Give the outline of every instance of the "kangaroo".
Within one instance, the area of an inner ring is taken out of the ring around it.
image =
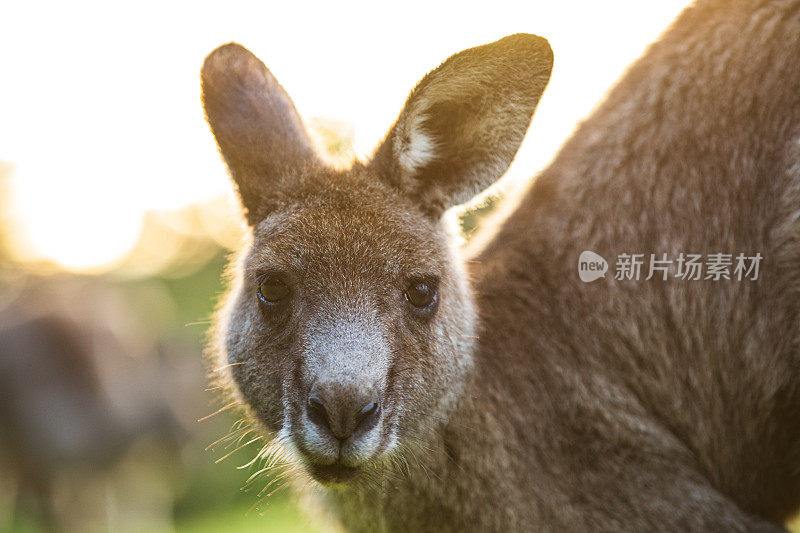
[[[155,438],[164,453],[176,450],[189,436],[177,415],[156,384],[166,365],[142,357],[134,366],[130,345],[109,330],[93,324],[85,302],[102,307],[103,301],[86,295],[88,283],[62,276],[52,281],[38,280],[35,289],[25,289],[19,299],[0,311],[0,455],[1,487],[7,494],[11,523],[17,514],[37,522],[48,531],[70,530],[80,525],[85,530],[88,523],[107,524],[108,517],[90,504],[76,511],[75,498],[84,504],[97,501],[98,491],[106,505],[115,498],[107,473],[122,463],[133,444],[144,436]],[[130,395],[131,390],[150,392],[144,399]],[[124,371],[130,385],[113,380]],[[102,371],[100,361],[115,372]],[[0,521],[0,531],[12,525]],[[69,309],[60,307],[62,300],[69,302]],[[138,494],[128,487],[126,497]],[[74,297],[80,289],[83,300]],[[106,286],[103,293],[108,296],[111,290]]]
[[[316,488],[347,529],[354,531],[514,531],[518,530],[779,531],[800,504],[800,297],[800,2],[706,0],[686,9],[666,33],[634,64],[492,232],[468,255],[454,249],[440,223],[443,210],[465,201],[500,177],[516,152],[551,73],[553,55],[545,38],[519,34],[454,55],[420,81],[373,157],[346,170],[331,170],[317,155],[287,94],[259,60],[239,45],[227,44],[207,57],[201,73],[206,116],[241,197],[253,237],[232,272],[232,288],[220,310],[215,345],[236,395]],[[630,254],[747,253],[764,257],[756,279],[680,279],[673,263],[663,276],[637,280],[609,274],[587,284],[578,275],[579,256],[588,250],[608,259]]]

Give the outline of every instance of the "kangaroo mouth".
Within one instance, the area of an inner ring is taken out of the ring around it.
[[[311,464],[307,466],[310,475],[317,481],[323,484],[345,483],[355,478],[359,472],[361,468],[347,466],[337,462],[329,465]]]

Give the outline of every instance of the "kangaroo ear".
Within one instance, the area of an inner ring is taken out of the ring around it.
[[[552,51],[546,39],[534,35],[516,34],[490,44],[466,50],[453,56],[423,78],[410,95],[398,119],[375,154],[370,166],[420,205],[425,212],[436,218],[450,206],[467,201],[501,177],[508,168],[522,141],[539,100],[549,80],[553,62]]]
[[[320,162],[296,110],[289,96],[262,62],[244,47],[235,43],[229,43],[216,49],[205,59],[201,73],[203,103],[207,120],[238,189],[251,226],[260,220],[263,202],[272,183],[288,171]]]

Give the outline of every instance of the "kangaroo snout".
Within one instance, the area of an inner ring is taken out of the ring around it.
[[[382,420],[383,410],[382,388],[372,380],[361,380],[339,373],[325,374],[316,379],[310,389],[301,408],[303,415],[295,435],[298,447],[307,460],[312,475],[321,482],[342,480],[355,474],[360,467],[380,453],[383,428]]]
[[[362,434],[373,428],[377,423],[380,416],[381,404],[378,394],[374,391],[364,392],[354,385],[330,380],[325,381],[318,381],[313,385],[308,397],[307,406],[309,419],[322,430],[330,432],[336,439],[343,443],[356,433]]]

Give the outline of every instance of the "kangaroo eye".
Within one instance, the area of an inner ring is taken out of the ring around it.
[[[435,302],[437,295],[437,285],[435,281],[429,280],[418,280],[411,283],[407,288],[404,294],[407,301],[414,307],[418,309],[424,309],[429,307]]]
[[[261,282],[258,289],[258,296],[261,302],[267,305],[273,305],[278,303],[287,298],[290,293],[290,287],[282,280],[280,278],[268,277]]]

